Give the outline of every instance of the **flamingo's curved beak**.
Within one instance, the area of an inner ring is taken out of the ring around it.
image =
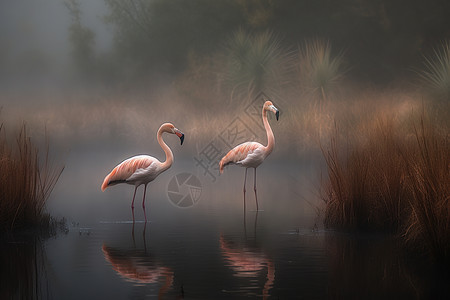
[[[179,130],[175,128],[174,130],[175,134],[179,137],[181,141],[181,145],[183,144],[184,140],[184,133],[183,133]]]
[[[278,122],[279,118],[279,110],[273,105],[268,106],[270,107],[271,111],[275,113],[276,119]]]

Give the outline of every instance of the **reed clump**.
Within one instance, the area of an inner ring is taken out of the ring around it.
[[[409,126],[390,117],[379,118],[371,125],[363,129],[359,128],[358,134],[347,136],[343,144],[341,134],[336,126],[328,147],[321,147],[329,174],[323,186],[323,198],[326,204],[324,222],[326,227],[360,231],[378,231],[398,233],[407,243],[423,248],[438,260],[449,262],[450,248],[450,169],[450,145],[448,131],[432,124],[424,114]]]
[[[414,127],[415,149],[405,149],[406,173],[406,178],[405,182],[410,194],[408,201],[410,213],[404,223],[403,230],[403,235],[408,243],[423,248],[439,261],[444,262],[446,266],[450,266],[450,141],[448,133],[440,132],[422,119],[419,125]]]
[[[5,132],[3,124],[0,127],[0,230],[9,230],[39,225],[46,225],[51,219],[44,211],[46,201],[50,195],[59,177],[63,170],[63,167],[54,167],[50,164],[48,141],[44,157],[40,159],[38,149],[27,134],[27,130],[24,124],[16,137],[15,143],[10,143]]]

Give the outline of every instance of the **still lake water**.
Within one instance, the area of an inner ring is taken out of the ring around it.
[[[48,209],[53,216],[66,217],[68,230],[48,239],[39,239],[32,235],[16,236],[1,241],[0,299],[141,299],[145,298],[178,299],[227,299],[242,298],[305,299],[342,298],[438,298],[448,296],[448,281],[421,263],[416,263],[406,258],[401,248],[393,238],[383,236],[351,235],[323,230],[315,206],[321,203],[316,197],[319,174],[318,165],[314,160],[294,161],[272,155],[258,170],[258,198],[261,212],[256,212],[253,189],[253,172],[248,172],[245,215],[243,209],[243,196],[242,189],[244,169],[235,166],[227,169],[224,174],[213,180],[188,156],[177,158],[181,150],[172,143],[176,158],[174,166],[148,185],[146,203],[149,222],[144,224],[141,203],[143,187],[137,191],[134,224],[130,208],[133,186],[118,185],[101,192],[100,186],[104,177],[117,162],[136,153],[134,149],[115,147],[114,151],[94,147],[89,150],[72,149],[65,162],[66,168],[48,203]],[[179,200],[176,205],[171,200],[176,193],[173,186],[174,176],[183,173],[194,175],[198,179],[190,186],[180,184],[185,175],[177,177],[179,187],[178,196],[191,195],[197,201],[193,206]]]

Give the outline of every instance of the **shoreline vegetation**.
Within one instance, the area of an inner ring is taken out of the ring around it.
[[[9,231],[18,229],[37,228],[47,228],[49,232],[54,227],[65,220],[58,221],[52,218],[49,214],[45,212],[45,204],[65,167],[57,166],[52,165],[49,155],[49,143],[47,139],[45,148],[41,157],[37,146],[28,135],[25,123],[17,134],[14,139],[9,139],[5,131],[4,123],[0,124],[0,231]]]
[[[419,73],[424,89],[421,112],[413,111],[400,119],[395,110],[387,110],[383,113],[374,113],[358,127],[342,132],[337,124],[329,136],[327,145],[321,148],[326,163],[327,177],[321,186],[322,198],[325,202],[324,227],[350,231],[379,232],[388,232],[398,236],[406,247],[427,254],[439,265],[450,266],[450,141],[448,115],[450,88],[450,44],[447,40],[440,49],[436,49],[433,57],[424,57],[424,71]]]
[[[430,121],[430,117],[423,113],[415,120],[409,120],[410,126],[406,123],[401,123],[388,116],[381,116],[376,119],[373,127],[355,133],[345,138],[336,126],[328,145],[322,147],[328,175],[322,186],[322,197],[325,203],[324,227],[348,231],[385,232],[397,235],[407,245],[428,253],[438,262],[448,265],[450,261],[450,184],[449,179],[450,153],[450,142],[447,130],[442,130]]]

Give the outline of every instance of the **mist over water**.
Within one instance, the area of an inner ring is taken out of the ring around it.
[[[40,158],[44,159],[48,139],[50,161],[66,166],[46,204],[46,211],[55,218],[67,220],[57,236],[47,239],[27,232],[0,237],[0,299],[30,298],[71,299],[102,298],[120,299],[161,298],[213,299],[246,298],[371,298],[438,297],[448,295],[448,277],[433,268],[428,259],[409,253],[397,237],[387,234],[349,233],[323,228],[329,176],[324,157],[335,140],[342,157],[368,144],[369,137],[386,122],[401,142],[414,140],[414,126],[424,116],[442,132],[448,132],[448,78],[435,85],[431,62],[444,61],[449,34],[448,4],[441,1],[350,1],[346,3],[323,1],[214,1],[21,0],[0,2],[0,118],[6,137],[14,143],[19,127],[25,122],[31,140],[38,146]],[[142,209],[143,186],[138,188],[133,216],[131,208],[134,186],[122,184],[100,190],[104,178],[117,164],[134,155],[148,154],[164,162],[165,156],[155,136],[161,123],[171,122],[186,135],[183,146],[175,135],[164,134],[164,140],[174,153],[174,165],[147,186],[146,204],[147,224]],[[253,169],[248,170],[245,199],[243,189],[245,168],[229,166],[219,175],[218,162],[234,145],[251,140],[268,143],[260,112],[266,97],[281,111],[279,121],[269,112],[269,122],[275,137],[275,148],[257,170],[257,193],[260,212],[256,212]]]

